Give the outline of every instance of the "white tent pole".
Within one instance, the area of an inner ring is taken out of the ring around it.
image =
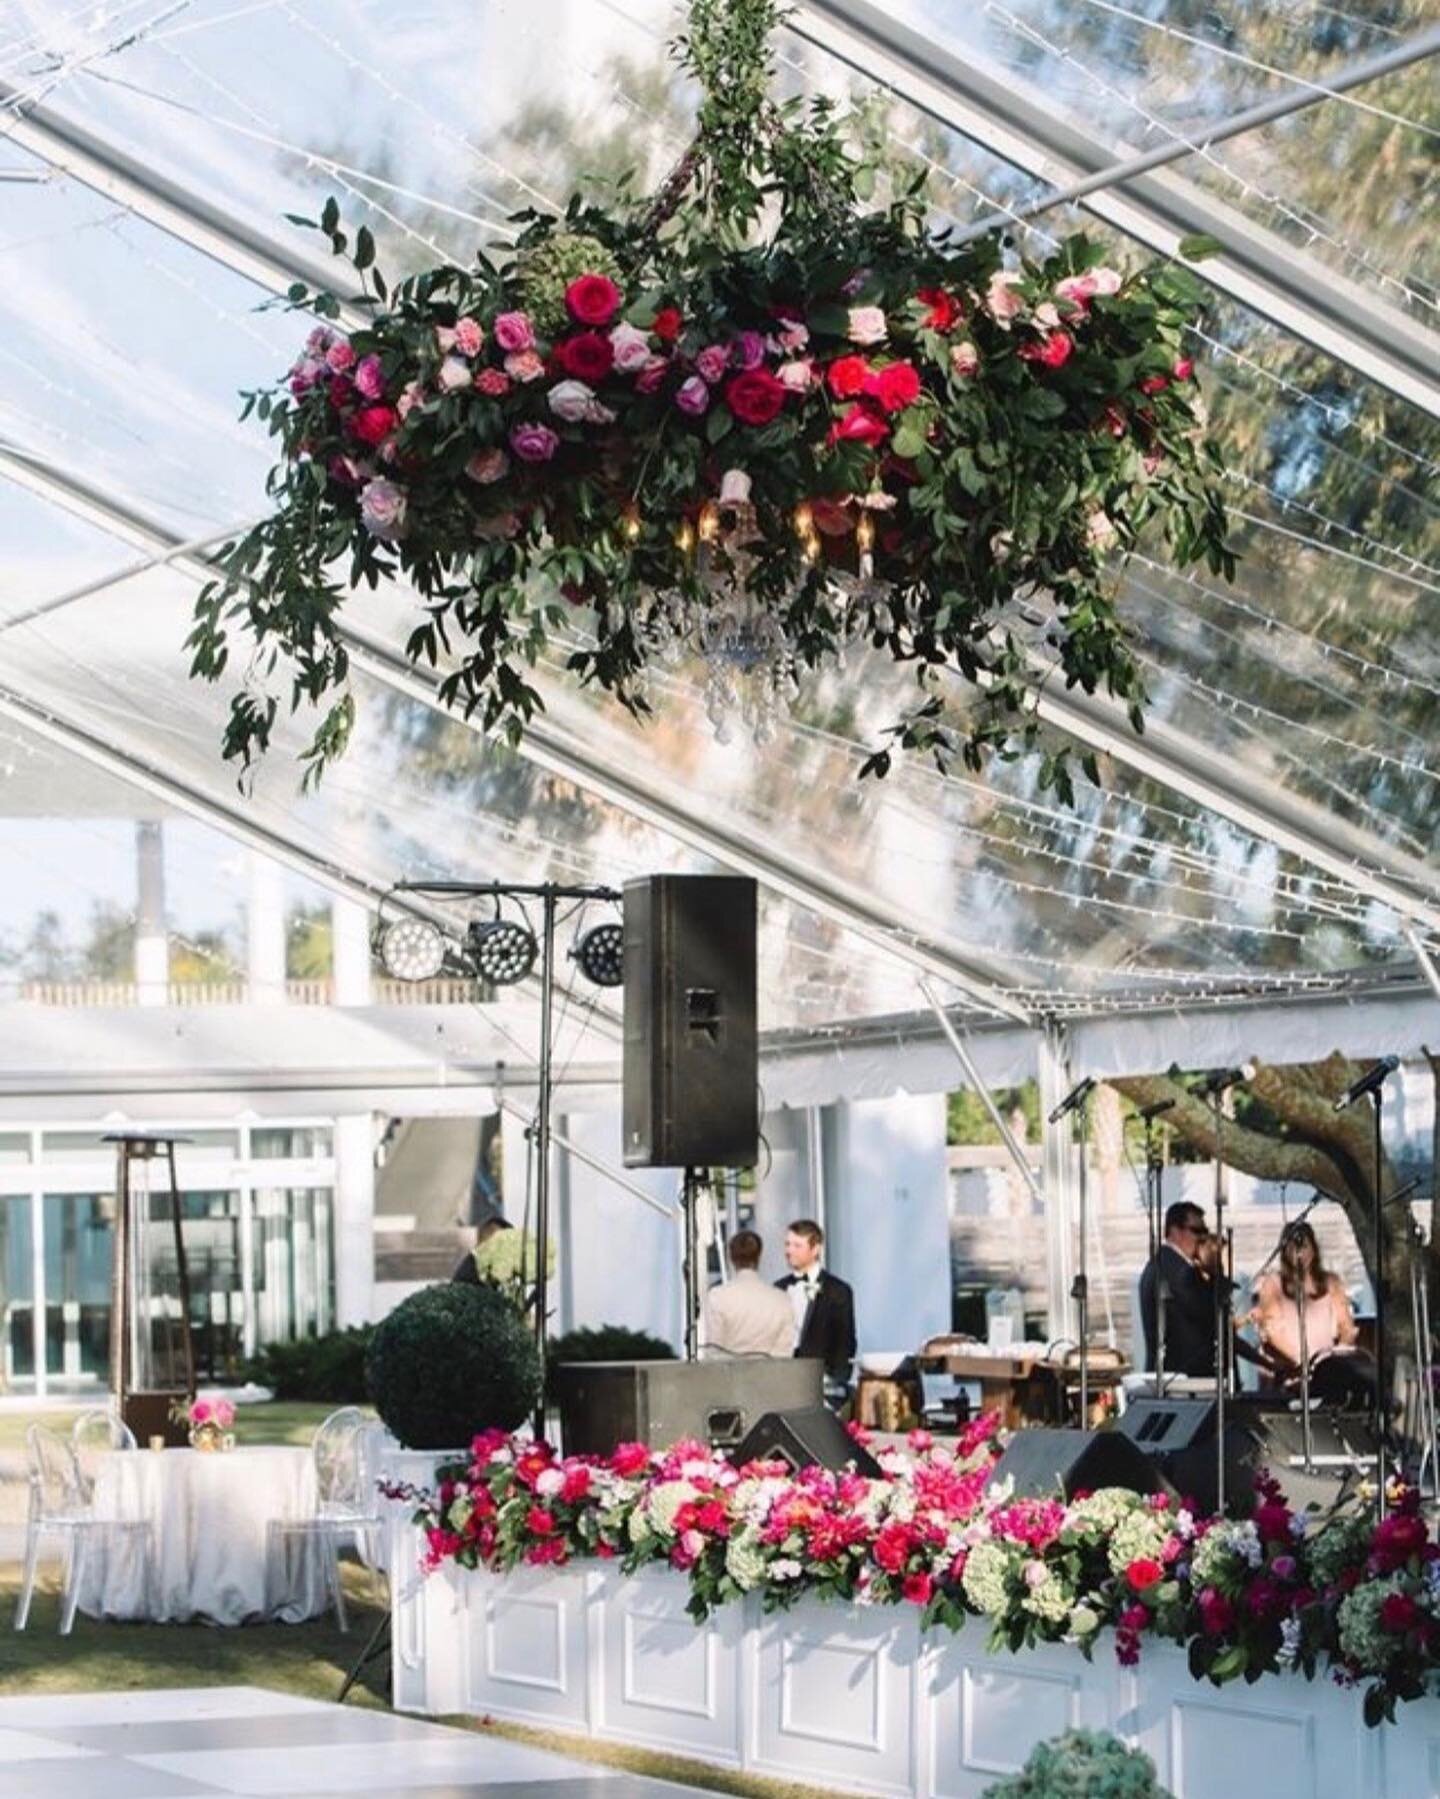
[[[1412,926],[1406,926],[1405,934],[1422,974],[1437,998],[1440,998],[1440,970],[1418,931]]]
[[[1034,1201],[1043,1208],[1043,1195],[1025,1154],[999,1110],[964,1041],[952,1022],[932,984],[928,979],[922,978],[917,984],[924,998],[934,1014],[947,1041],[960,1064],[966,1079],[980,1100]]]
[[[1034,89],[955,53],[869,0],[805,0],[791,24],[798,35],[918,110],[1042,181],[1078,176],[1079,197],[1089,211],[1163,255],[1173,255],[1184,236],[1205,234],[1223,244],[1224,252],[1196,265],[1204,279],[1285,329],[1430,413],[1440,416],[1440,349],[1433,335],[1369,287],[1358,285],[1185,179],[1158,169],[1136,173],[1103,141],[1073,124]],[[1440,49],[1440,34],[1431,29],[1403,47],[1404,60],[1411,63]],[[1368,63],[1339,73],[1348,86],[1373,77]]]

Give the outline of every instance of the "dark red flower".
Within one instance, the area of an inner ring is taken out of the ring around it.
[[[672,306],[660,308],[655,318],[651,328],[654,335],[664,343],[673,343],[678,337],[683,327],[683,317],[679,309]]]
[[[767,370],[757,368],[734,375],[726,385],[725,400],[735,417],[748,426],[764,426],[773,420],[782,409],[787,391],[783,384]]]
[[[592,326],[604,326],[609,324],[619,309],[622,299],[620,290],[613,280],[602,274],[589,273],[582,275],[569,284],[565,294],[567,308],[578,322]]]
[[[350,404],[355,397],[353,385],[347,376],[338,375],[331,378],[327,385],[327,395],[331,407],[338,411]]]
[[[1138,1558],[1129,1564],[1126,1571],[1126,1578],[1133,1591],[1140,1593],[1158,1584],[1163,1579],[1163,1568],[1159,1562],[1149,1558]]]
[[[928,328],[942,333],[949,332],[963,317],[963,307],[954,295],[942,289],[923,289],[917,293],[916,300],[928,309],[921,323]]]
[[[1138,1633],[1146,1628],[1150,1621],[1150,1614],[1145,1605],[1136,1603],[1128,1605],[1122,1609],[1118,1622],[1118,1628],[1131,1633]]]
[[[382,442],[397,426],[398,416],[393,408],[385,405],[376,405],[362,408],[356,413],[350,423],[352,434],[362,442],[372,447]]]
[[[1175,362],[1172,369],[1173,378],[1178,381],[1183,381],[1189,379],[1193,373],[1194,364],[1192,358],[1182,357]]]
[[[829,366],[826,376],[826,380],[832,394],[841,399],[856,398],[864,391],[870,370],[865,359],[857,355],[847,355],[839,358]]]
[[[914,1545],[914,1535],[907,1525],[891,1521],[883,1526],[876,1537],[872,1552],[876,1564],[887,1573],[896,1574],[902,1571]]]
[[[1234,1621],[1234,1610],[1230,1600],[1215,1588],[1204,1588],[1200,1594],[1198,1602],[1203,1630],[1207,1635],[1221,1635],[1230,1629]]]
[[[831,442],[858,442],[873,448],[884,442],[890,433],[890,426],[877,412],[863,404],[855,404],[830,428],[829,438]]]
[[[1414,1628],[1421,1620],[1422,1614],[1416,1602],[1406,1593],[1391,1593],[1382,1602],[1379,1615],[1382,1628],[1394,1634],[1402,1634]]]
[[[554,351],[554,357],[566,374],[593,386],[601,381],[609,374],[614,362],[614,350],[609,338],[598,332],[588,332],[578,334],[557,344]]]
[[[1068,332],[1061,329],[1051,329],[1039,343],[1033,342],[1022,345],[1018,353],[1022,359],[1035,362],[1047,368],[1057,369],[1067,361],[1074,348],[1074,339]]]
[[[1371,1542],[1375,1561],[1382,1571],[1391,1571],[1401,1566],[1413,1556],[1423,1552],[1427,1544],[1427,1531],[1423,1520],[1412,1514],[1395,1512],[1390,1514],[1377,1525]]]
[[[871,375],[865,390],[873,395],[886,412],[895,413],[914,403],[921,393],[920,376],[912,364],[906,361],[891,362]]]

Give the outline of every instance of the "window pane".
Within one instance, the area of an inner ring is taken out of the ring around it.
[[[253,1159],[301,1159],[327,1157],[333,1153],[333,1132],[327,1127],[261,1127],[251,1131],[251,1154]]]

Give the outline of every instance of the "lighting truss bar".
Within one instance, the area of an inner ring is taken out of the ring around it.
[[[1352,282],[1190,183],[1154,166],[1138,171],[1102,141],[1077,128],[1030,90],[967,62],[868,0],[804,0],[789,25],[803,39],[934,119],[1039,180],[1068,182],[1090,211],[1162,255],[1174,255],[1183,236],[1211,235],[1224,246],[1223,253],[1196,265],[1198,274],[1245,305],[1432,415],[1440,416],[1440,346],[1435,337],[1368,287]],[[1407,63],[1440,50],[1440,30],[1430,30],[1402,48]],[[1308,92],[1289,112],[1327,97]],[[1341,81],[1373,78],[1374,64],[1369,76],[1342,70]],[[1232,121],[1226,136],[1256,126]]]

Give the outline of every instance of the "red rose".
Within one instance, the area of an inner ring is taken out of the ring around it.
[[[1183,381],[1189,379],[1193,373],[1193,360],[1187,357],[1182,357],[1175,362],[1172,369],[1173,378],[1178,381]]]
[[[1048,368],[1059,368],[1067,361],[1074,348],[1074,340],[1068,332],[1057,328],[1048,332],[1042,342],[1023,344],[1018,353],[1022,359],[1037,362]]]
[[[831,427],[829,438],[831,442],[859,442],[873,448],[884,442],[890,433],[890,427],[882,417],[865,405],[856,403]]]
[[[865,358],[855,355],[848,355],[839,358],[829,366],[826,378],[831,391],[837,398],[845,399],[858,397],[864,390],[869,371]]]
[[[770,371],[758,368],[737,374],[725,386],[725,400],[733,414],[744,424],[758,427],[770,423],[781,411],[788,390]]]
[[[914,1604],[923,1606],[929,1603],[933,1595],[934,1584],[932,1576],[926,1572],[907,1574],[902,1584],[902,1592],[905,1600]]]
[[[1383,1571],[1392,1571],[1400,1567],[1413,1556],[1423,1552],[1427,1544],[1427,1532],[1423,1520],[1413,1514],[1397,1512],[1390,1514],[1377,1526],[1372,1539],[1373,1550],[1376,1563]]]
[[[583,1465],[569,1467],[565,1471],[564,1482],[559,1496],[563,1503],[572,1505],[589,1495],[591,1488],[591,1478],[589,1468]]]
[[[925,289],[917,292],[916,300],[928,309],[921,323],[929,329],[943,333],[949,332],[963,316],[963,308],[955,296],[941,289]]]
[[[914,403],[921,393],[921,381],[917,370],[909,362],[899,361],[890,363],[873,374],[866,384],[866,390],[876,398],[885,411],[892,413],[897,412]]]
[[[902,1524],[891,1523],[884,1526],[877,1535],[872,1552],[876,1564],[887,1573],[896,1574],[902,1571],[913,1546],[913,1536],[909,1529]]]
[[[1126,1578],[1133,1591],[1141,1593],[1159,1583],[1163,1577],[1163,1569],[1160,1563],[1150,1558],[1138,1558],[1130,1563],[1126,1571]]]
[[[1143,378],[1138,384],[1141,392],[1148,395],[1152,395],[1164,391],[1170,384],[1169,377],[1157,374]]]
[[[678,308],[671,306],[659,309],[651,328],[654,335],[663,343],[672,343],[678,338],[683,326],[683,316]]]
[[[650,1451],[643,1443],[630,1442],[618,1445],[610,1456],[610,1467],[617,1476],[628,1479],[633,1478],[646,1470],[650,1461]]]
[[[579,277],[568,286],[565,297],[568,310],[578,322],[592,326],[605,326],[613,319],[621,304],[622,295],[615,282],[605,275],[590,273]]]
[[[533,1536],[548,1537],[553,1535],[556,1529],[555,1519],[548,1510],[540,1506],[531,1506],[526,1515],[526,1528]]]
[[[1402,1593],[1392,1593],[1383,1600],[1379,1614],[1382,1627],[1393,1634],[1403,1634],[1413,1628],[1420,1622],[1421,1614],[1419,1607],[1409,1595]]]
[[[375,405],[360,409],[350,422],[351,431],[357,439],[369,446],[379,445],[398,425],[398,416],[393,408],[385,405]]]
[[[566,374],[593,386],[605,378],[613,367],[614,349],[609,338],[596,331],[578,334],[557,344],[554,351],[555,359]]]

